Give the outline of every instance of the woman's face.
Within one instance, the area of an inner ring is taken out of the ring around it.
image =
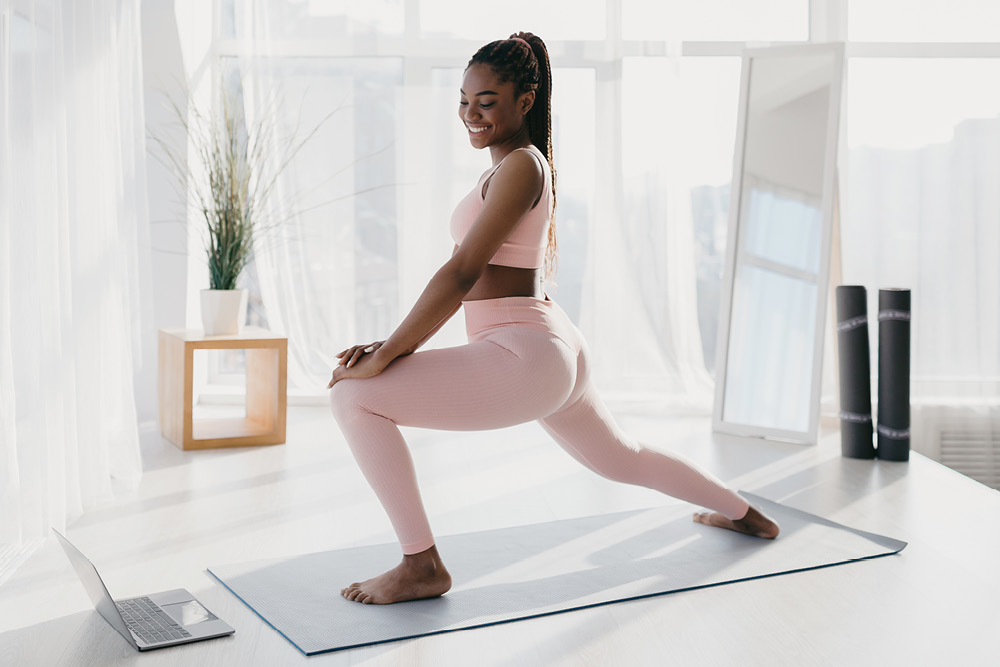
[[[466,127],[472,147],[482,148],[501,144],[517,136],[525,126],[525,117],[534,100],[534,91],[516,96],[514,82],[501,82],[491,67],[481,64],[474,64],[466,70],[460,92],[459,116]]]

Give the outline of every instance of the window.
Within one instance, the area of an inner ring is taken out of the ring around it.
[[[227,38],[264,38],[272,40],[319,41],[334,39],[339,36],[371,37],[402,34],[404,29],[404,0],[365,0],[361,2],[346,0],[290,0],[257,2],[252,4],[252,9],[240,0],[222,0],[220,34]],[[246,22],[247,28],[236,34],[237,12],[252,12],[254,20]]]
[[[725,247],[742,44],[809,40],[810,27],[827,38],[879,43],[849,44],[848,107],[843,121],[849,145],[841,191],[846,278],[879,282],[893,273],[872,273],[861,266],[889,267],[884,254],[910,248],[916,233],[891,202],[919,200],[897,188],[912,188],[959,202],[970,201],[966,184],[949,181],[941,167],[956,159],[968,164],[989,162],[988,124],[1000,114],[997,87],[1000,47],[974,43],[996,39],[1000,9],[990,0],[929,0],[918,5],[900,0],[830,0],[811,18],[809,0],[714,0],[707,2],[612,0],[533,2],[514,0],[492,10],[489,21],[446,0],[380,0],[358,4],[331,0],[223,0],[218,33],[221,59],[250,54],[267,62],[292,99],[304,99],[302,127],[320,117],[320,110],[344,104],[344,111],[290,169],[311,198],[301,200],[295,226],[302,242],[283,259],[285,291],[279,298],[274,277],[263,271],[259,291],[287,310],[294,299],[317,304],[308,311],[264,314],[284,327],[318,321],[299,353],[290,350],[290,386],[310,384],[303,374],[326,363],[308,350],[330,348],[332,340],[378,339],[401,316],[450,249],[447,225],[452,206],[486,167],[484,157],[470,150],[455,116],[455,97],[463,65],[478,45],[527,28],[548,42],[556,71],[553,104],[561,266],[554,291],[563,307],[586,329],[595,348],[618,337],[612,324],[587,314],[605,310],[593,288],[594,280],[635,282],[642,319],[643,352],[659,356],[659,362],[621,372],[619,387],[665,387],[655,379],[672,372],[670,327],[693,320],[698,361],[708,373],[714,366],[720,284]],[[887,219],[898,247],[863,242],[863,226]],[[609,240],[620,244],[620,266],[599,262]],[[686,265],[681,287],[693,299],[685,306],[676,299],[677,278],[667,274]],[[883,179],[889,165],[912,175],[905,185]],[[995,205],[977,181],[974,201],[982,212]],[[980,222],[953,239],[987,233]],[[967,217],[949,215],[949,224],[963,226]],[[824,21],[846,14],[844,27]],[[892,193],[880,201],[875,183]]]
[[[622,0],[622,36],[628,40],[738,41],[808,41],[809,21],[809,3],[801,0],[702,0],[696,3],[685,0]]]
[[[728,221],[741,62],[739,58],[690,58],[671,61],[664,58],[626,58],[622,68],[622,152],[625,223],[630,229],[629,262],[640,275],[637,289],[651,289],[643,301],[649,304],[661,335],[666,335],[670,318],[678,315],[664,308],[662,294],[669,282],[670,263],[691,262],[690,274],[696,284],[696,309],[703,361],[707,370],[714,371],[717,328]],[[677,253],[678,244],[692,248],[691,253]]]
[[[924,0],[917,2],[910,0],[848,0],[848,34],[852,41],[911,42],[995,42],[1000,34],[1000,4],[993,0]]]
[[[1000,59],[880,59],[858,58],[850,62],[848,102],[849,181],[843,230],[845,274],[870,285],[907,287],[914,290],[913,377],[998,377],[1000,369],[996,343],[1000,338],[996,304],[1000,276],[994,259],[999,245],[1000,200],[995,189],[1000,181],[1000,88],[969,83],[1000,80]]]
[[[485,6],[459,4],[451,0],[420,0],[419,5],[421,36],[425,38],[452,40],[471,40],[484,43],[521,31],[531,32],[540,36],[548,43],[563,40],[591,40],[600,41],[606,38],[606,25],[607,12],[605,0],[548,0],[541,2],[534,0],[510,0]]]

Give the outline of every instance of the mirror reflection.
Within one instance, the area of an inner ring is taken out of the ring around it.
[[[722,415],[722,422],[807,435],[816,416],[821,356],[818,315],[825,305],[826,276],[821,274],[823,254],[829,252],[824,243],[824,188],[834,161],[828,153],[836,148],[827,144],[833,97],[833,86],[840,78],[834,51],[809,55],[758,57],[750,58],[749,84],[745,94],[744,139],[737,225],[729,240],[736,243],[728,327]]]

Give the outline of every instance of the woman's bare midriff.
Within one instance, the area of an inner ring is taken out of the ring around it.
[[[523,296],[539,298],[544,298],[544,291],[542,285],[542,272],[538,269],[525,269],[495,265],[487,265],[486,269],[463,300],[470,301],[516,296]]]

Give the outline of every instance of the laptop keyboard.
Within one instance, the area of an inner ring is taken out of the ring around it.
[[[147,644],[154,644],[176,639],[180,639],[192,636],[183,627],[179,625],[160,608],[147,597],[142,597],[115,602],[123,618],[132,631]]]

